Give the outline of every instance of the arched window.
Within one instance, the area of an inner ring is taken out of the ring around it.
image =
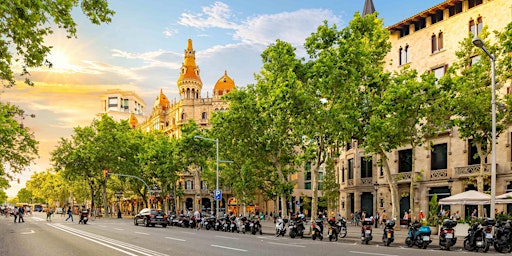
[[[206,112],[202,112],[202,119],[205,120],[207,119],[207,113]]]
[[[184,120],[186,119],[186,114],[184,113],[181,114],[181,119]]]
[[[399,50],[399,65],[401,65],[405,64],[405,55],[402,47],[400,47]]]
[[[439,32],[438,37],[438,41],[437,39],[438,43],[437,44],[438,50],[442,50],[444,46],[443,37],[443,32]]]
[[[477,33],[476,35],[480,34],[481,33],[483,28],[483,24],[482,17],[478,17],[477,20],[476,29]]]
[[[475,37],[477,34],[477,32],[475,22],[472,18],[469,23],[469,32],[472,33]]]
[[[434,33],[431,37],[431,53],[435,53],[438,49],[437,44],[437,38],[435,34]]]

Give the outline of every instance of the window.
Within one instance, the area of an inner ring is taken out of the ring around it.
[[[202,114],[202,119],[205,120],[207,119],[207,114],[208,113],[204,112]]]
[[[483,26],[482,18],[480,16],[476,21],[472,19],[469,23],[469,32],[473,34],[475,36],[479,35],[482,32]]]
[[[306,171],[310,171],[311,169],[311,163],[309,162],[308,161],[305,165],[305,169]]]
[[[111,110],[117,110],[118,104],[118,98],[116,97],[109,97],[108,100],[108,109]]]
[[[201,183],[201,189],[206,190],[208,189],[207,182],[208,181],[202,180]]]
[[[434,145],[433,148],[431,155],[431,170],[434,170],[447,169],[447,144],[446,143],[442,144]]]
[[[410,61],[410,55],[409,46],[407,45],[406,44],[405,48],[400,47],[399,51],[400,59],[399,65],[403,65],[409,63]]]
[[[473,139],[469,139],[471,140],[468,140],[468,165],[473,165],[480,164],[480,158],[478,154],[476,145],[473,145]],[[482,150],[485,150],[484,146],[482,144]]]
[[[354,178],[354,165],[353,160],[355,159],[348,159],[348,179],[350,180]]]
[[[430,15],[431,20],[431,24],[434,24],[443,20],[443,10],[440,10],[435,13]]]
[[[431,53],[433,53],[437,52],[437,38],[435,34],[434,33],[431,37]]]
[[[183,113],[181,115],[181,120],[185,120],[186,119],[186,115],[187,114]]]
[[[311,180],[311,171],[310,173],[309,171],[305,173],[305,180]]]
[[[305,182],[304,185],[304,189],[309,190],[311,190],[311,182]]]
[[[403,37],[409,35],[410,31],[410,29],[408,25],[407,25],[401,29],[400,30],[400,37]]]
[[[323,180],[324,178],[324,173],[323,172],[319,172],[319,180]]]
[[[129,99],[122,99],[121,108],[126,112],[128,112],[129,108]]]
[[[372,160],[371,158],[361,157],[361,178],[367,178],[372,177]]]
[[[322,190],[322,182],[318,182],[318,190]]]
[[[483,3],[483,0],[469,0],[468,3],[468,8],[470,9],[474,7]]]
[[[462,0],[461,2],[457,2],[454,6],[450,6],[449,9],[449,17],[450,17],[457,14],[462,12]]]
[[[345,169],[346,168],[342,167],[341,176],[341,180],[342,178],[341,182],[345,182]]]
[[[415,31],[421,30],[422,29],[426,27],[426,20],[427,19],[423,18],[415,22],[414,23]]]
[[[481,58],[481,57],[482,56],[479,55],[471,57],[471,66],[479,62]]]
[[[412,170],[412,149],[408,149],[404,150],[401,150],[397,153],[399,153],[399,159],[398,164],[399,164],[398,168],[399,172],[411,172]]]
[[[443,32],[439,32],[438,36],[438,40],[437,47],[438,51],[442,50],[444,46],[443,36]]]
[[[442,66],[437,68],[435,68],[431,70],[434,74],[434,76],[438,79],[439,79],[444,76],[445,72],[446,74],[447,65]]]
[[[185,183],[185,188],[186,190],[190,190],[194,189],[193,185],[193,181],[191,180],[187,180]]]

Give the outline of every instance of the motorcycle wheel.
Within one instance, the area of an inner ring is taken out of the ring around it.
[[[364,243],[368,245],[369,244],[369,240],[367,239],[366,238],[364,242],[366,242]]]
[[[255,235],[256,234],[256,230],[253,226],[251,229],[251,234]]]
[[[206,230],[210,230],[211,226],[210,225],[206,225]]]
[[[385,245],[389,247],[391,243],[391,239],[386,238],[386,240]]]
[[[474,249],[472,245],[471,245],[469,240],[467,239],[465,239],[463,245],[464,249],[468,251],[473,251]]]
[[[296,232],[293,230],[291,230],[289,234],[290,234],[290,236],[292,239],[296,237]]]
[[[312,235],[312,240],[316,240],[316,235]]]
[[[279,229],[276,229],[276,237],[279,237],[280,236],[280,232]]]
[[[138,226],[138,223],[136,219],[134,219],[134,225],[137,226]]]
[[[346,228],[342,228],[339,235],[341,238],[345,238],[347,234],[347,229]]]
[[[423,242],[422,247],[422,249],[426,249],[428,245],[428,243],[427,242]]]
[[[413,245],[412,241],[410,237],[407,237],[405,241],[405,242],[408,247],[412,247]]]
[[[485,242],[484,241],[485,245],[482,249],[483,252],[487,252],[488,251],[490,247],[489,243]]]
[[[321,241],[323,240],[323,236],[321,234],[319,237],[320,242]]]
[[[260,228],[259,234],[262,235],[263,235],[263,233],[261,229]]]
[[[329,241],[331,242],[333,238],[333,236],[331,235],[329,235]]]

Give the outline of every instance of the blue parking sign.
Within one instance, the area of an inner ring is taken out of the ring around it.
[[[222,196],[222,190],[214,190],[214,200],[219,201],[221,200]]]

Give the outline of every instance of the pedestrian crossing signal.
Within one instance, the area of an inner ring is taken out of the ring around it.
[[[104,171],[104,177],[107,178],[109,177],[109,171],[110,170],[106,169]]]

